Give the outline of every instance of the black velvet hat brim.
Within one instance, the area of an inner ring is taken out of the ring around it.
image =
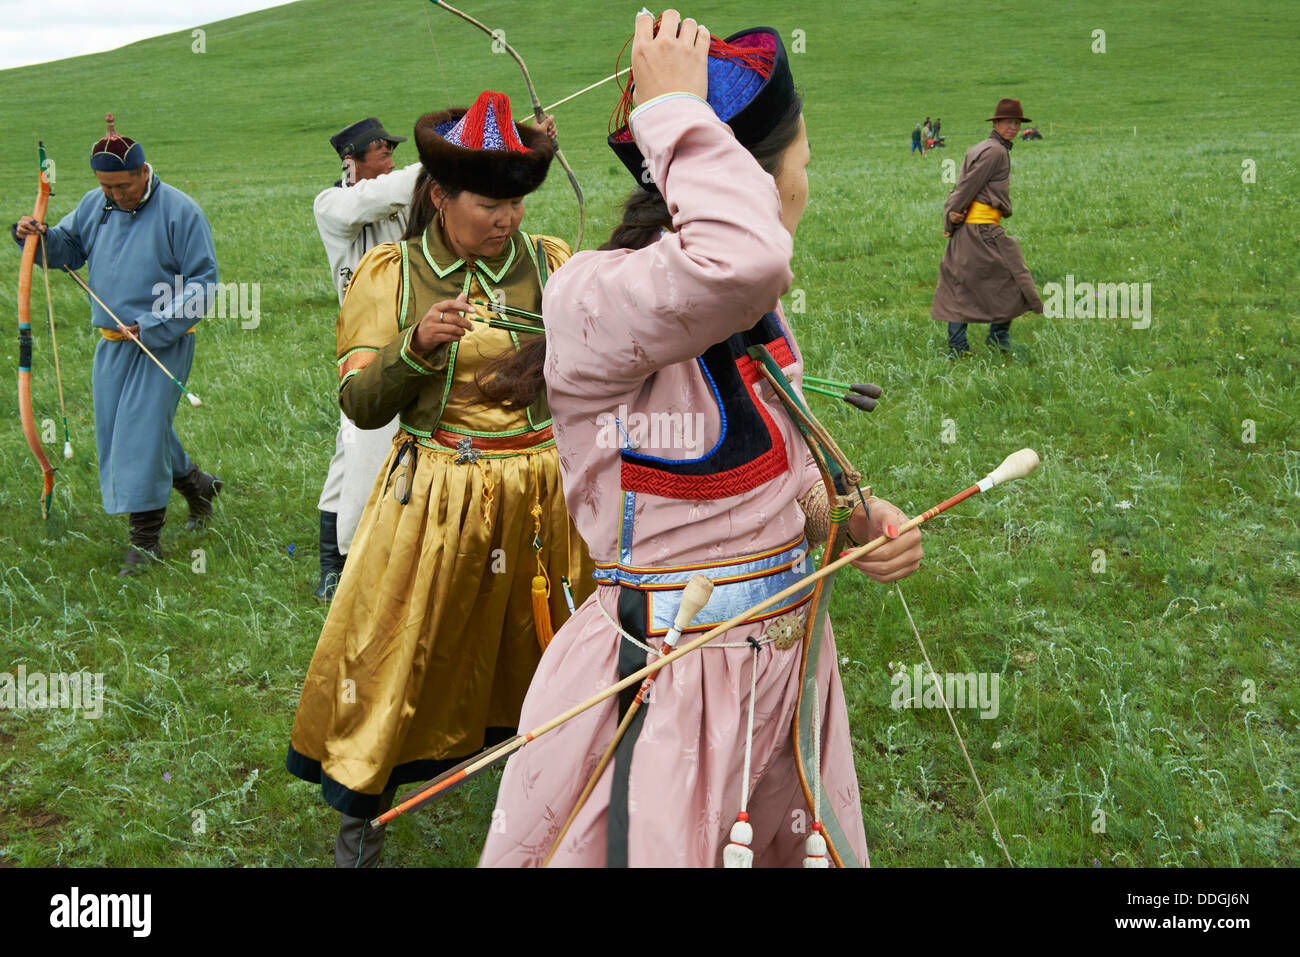
[[[785,116],[796,96],[795,89],[786,51],[779,34],[771,28],[761,27],[742,31],[726,38],[726,42],[731,43],[742,36],[765,32],[775,38],[775,59],[772,72],[767,81],[750,102],[727,121],[735,133],[739,142],[746,147],[752,147],[766,138]]]

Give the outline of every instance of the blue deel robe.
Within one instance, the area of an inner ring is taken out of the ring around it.
[[[76,208],[45,234],[49,268],[88,266],[88,284],[125,325],[140,324],[140,339],[182,383],[187,382],[195,352],[195,336],[185,333],[202,319],[219,275],[209,223],[195,200],[163,182],[150,170],[150,185],[144,199],[131,211],[120,210],[98,187],[85,194]],[[94,353],[92,383],[101,492],[105,511],[111,514],[149,511],[167,506],[174,479],[186,475],[192,464],[172,425],[181,392],[134,342],[101,339]],[[99,304],[90,299],[92,326],[117,331],[117,325]]]

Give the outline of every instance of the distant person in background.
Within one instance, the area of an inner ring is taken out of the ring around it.
[[[406,138],[388,133],[376,117],[370,117],[350,125],[329,139],[343,165],[343,177],[315,197],[314,208],[316,223],[326,251],[340,306],[357,265],[366,252],[382,243],[399,241],[407,225],[410,201],[420,166],[419,161],[395,172],[392,152]],[[341,411],[335,449],[318,504],[320,515],[320,579],[315,595],[320,601],[329,601],[335,592],[354,533],[380,467],[389,452],[398,426],[397,417],[376,429],[360,429]]]
[[[928,116],[922,125],[922,141],[928,146],[932,138],[932,128],[930,119]]]
[[[936,117],[932,131],[932,138],[937,141],[941,139],[941,119]]]
[[[950,238],[941,261],[940,276],[932,306],[932,320],[948,322],[949,355],[956,358],[969,355],[966,328],[969,322],[989,323],[988,345],[1010,351],[1009,327],[1012,319],[1028,311],[1042,313],[1044,307],[1018,243],[1000,225],[1001,218],[1013,215],[1009,192],[1010,163],[1009,153],[1022,122],[1028,122],[1017,99],[1002,99],[991,118],[994,127],[989,137],[967,150],[957,182],[943,207],[943,234]]]
[[[160,180],[146,160],[143,145],[117,133],[109,113],[107,135],[93,145],[89,163],[99,182],[57,226],[48,227],[25,215],[12,230],[20,246],[30,235],[42,235],[49,269],[88,267],[88,284],[126,326],[182,384],[188,379],[195,352],[194,333],[205,312],[209,294],[219,279],[210,225],[196,201]],[[131,577],[162,557],[160,539],[171,489],[179,490],[189,505],[188,529],[200,528],[212,513],[212,501],[221,489],[220,478],[200,471],[188,456],[172,426],[181,391],[120,328],[99,303],[91,301],[91,323],[101,334],[93,359],[92,386],[101,495],[106,513],[128,513],[130,545],[118,575]],[[183,292],[158,294],[156,287]]]
[[[919,150],[924,157],[924,145],[922,139],[922,133],[920,124],[917,124],[912,132],[912,145],[911,152],[914,153]]]

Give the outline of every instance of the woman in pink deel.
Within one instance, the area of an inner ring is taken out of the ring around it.
[[[791,585],[814,567],[801,558],[827,528],[825,489],[797,428],[745,349],[764,344],[797,389],[803,372],[801,353],[778,301],[791,284],[792,238],[806,204],[809,151],[801,109],[779,34],[761,27],[721,40],[670,9],[657,25],[648,13],[637,18],[632,60],[636,105],[609,143],[639,182],[609,243],[569,259],[545,288],[545,385],[551,406],[567,505],[596,562],[598,589],[554,637],[526,696],[519,728],[534,728],[657,658],[689,575],[703,572],[716,588],[690,629],[699,633]],[[587,802],[556,849],[556,838],[636,691],[635,685],[522,748],[507,764],[481,865],[520,866],[556,866],[719,866],[740,806],[746,806],[754,865],[797,866],[806,859],[811,812],[797,777],[790,726],[799,686],[800,643],[812,589],[807,589],[663,669]],[[829,630],[816,681],[824,815],[838,818],[847,860],[868,863],[846,710]],[[910,531],[871,553],[858,567],[877,581],[893,581],[916,570],[922,555],[919,532]],[[868,498],[850,521],[851,536],[862,543],[906,519],[888,502]]]

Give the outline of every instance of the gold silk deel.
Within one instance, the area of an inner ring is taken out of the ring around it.
[[[401,413],[401,428],[367,503],[305,682],[290,743],[301,756],[320,763],[323,774],[359,795],[377,795],[388,786],[426,777],[409,763],[467,757],[483,747],[486,728],[514,728],[540,653],[530,589],[538,564],[532,542],[540,537],[542,562],[551,585],[549,612],[556,629],[569,615],[560,578],[571,581],[578,604],[593,591],[592,562],[565,509],[556,451],[543,401],[527,410],[486,402],[473,382],[485,362],[513,348],[516,335],[479,323],[458,342],[421,357],[409,352],[410,335],[433,303],[466,292],[472,300],[498,295],[508,304],[540,313],[538,244],[548,273],[568,259],[569,249],[559,240],[516,233],[498,258],[466,265],[447,251],[431,226],[423,241],[378,246],[362,259],[345,299],[338,325],[342,409],[358,420]]]

